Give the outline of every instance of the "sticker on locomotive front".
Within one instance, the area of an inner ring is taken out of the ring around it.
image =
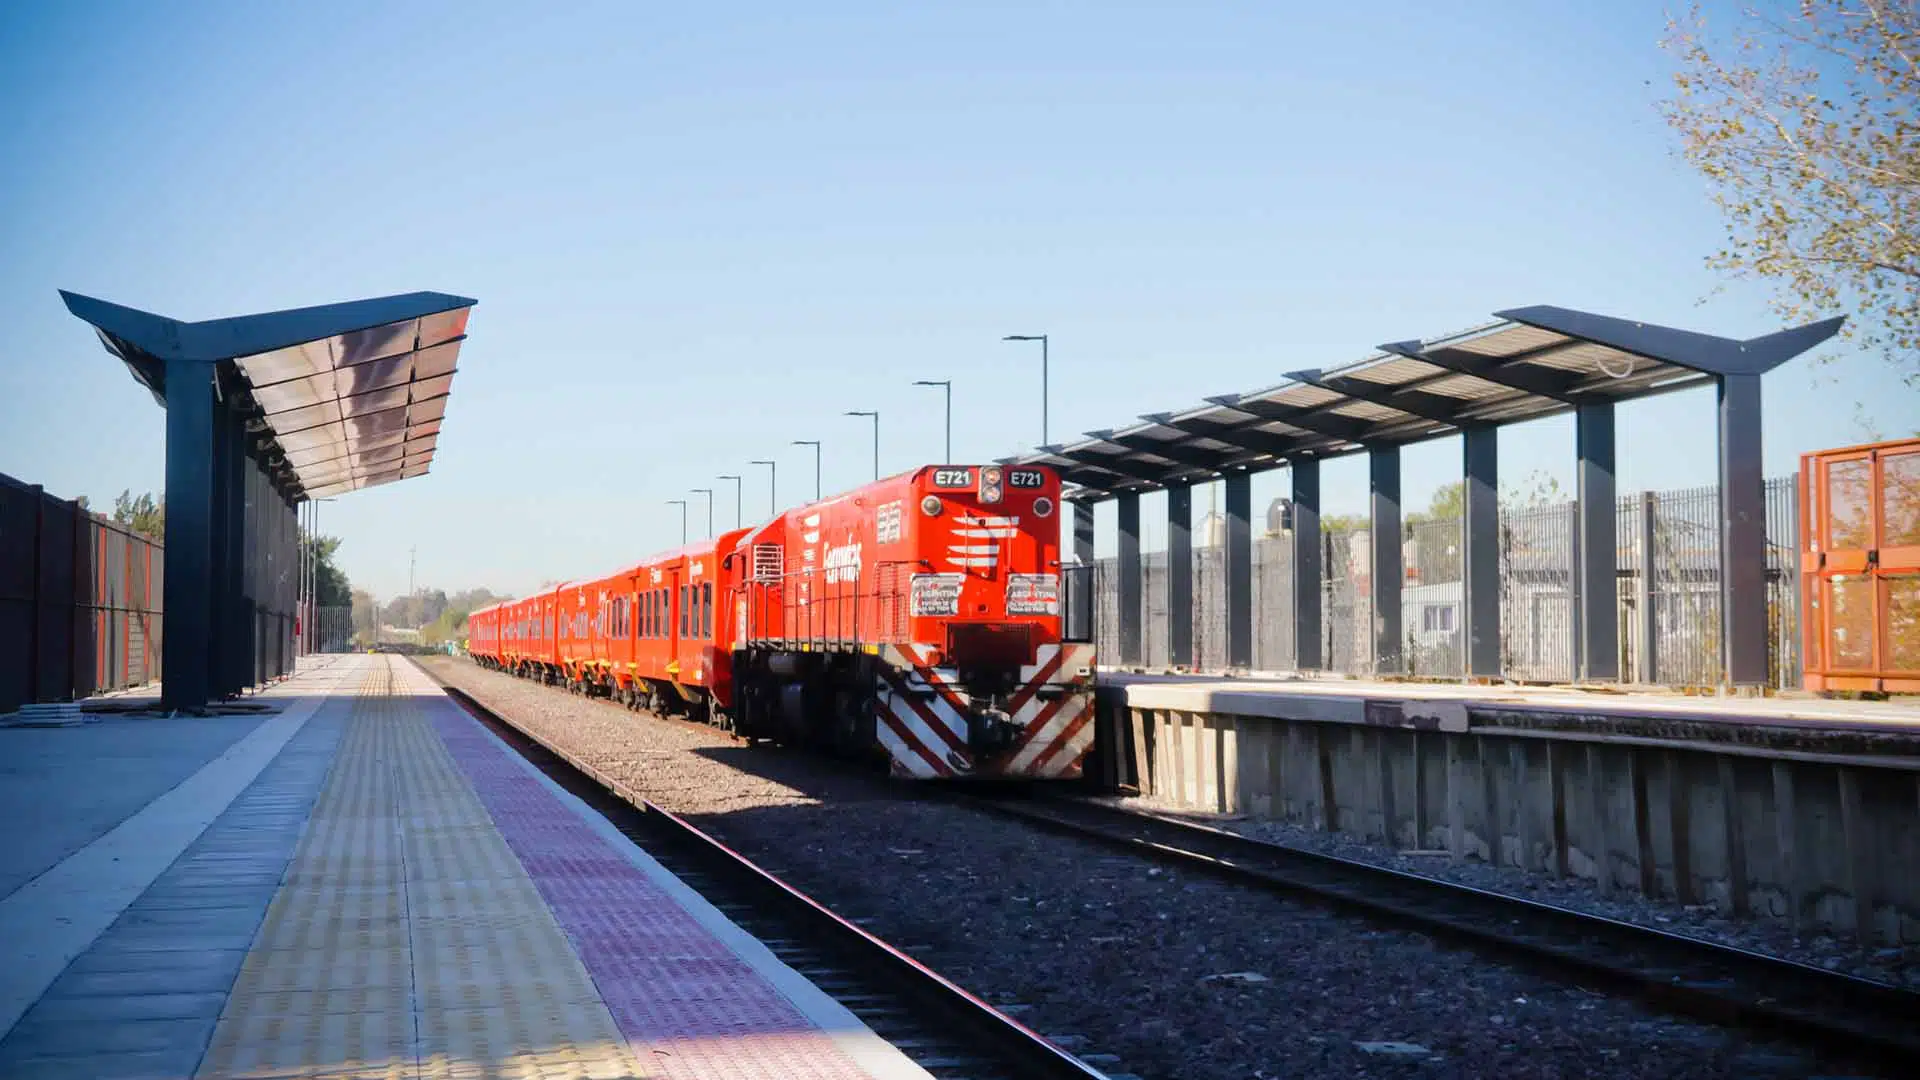
[[[956,573],[937,574],[914,574],[910,583],[910,614],[915,617],[931,617],[954,616],[959,613],[959,599],[961,586],[965,575]]]
[[[902,503],[897,500],[879,506],[876,510],[875,526],[876,530],[876,541],[880,543],[898,542],[902,534]]]
[[[1059,611],[1059,580],[1056,574],[1009,574],[1007,579],[1006,612],[1012,615],[1057,615]]]

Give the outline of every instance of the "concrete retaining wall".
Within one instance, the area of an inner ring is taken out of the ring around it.
[[[1284,821],[1385,843],[1596,881],[1604,892],[1630,892],[1850,933],[1865,923],[1872,939],[1893,943],[1920,942],[1920,755],[1839,754],[1577,732],[1445,723],[1446,730],[1371,708],[1364,722],[1132,707],[1119,695],[1106,695],[1107,776],[1181,807]]]

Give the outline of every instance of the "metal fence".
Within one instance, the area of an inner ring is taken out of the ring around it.
[[[74,700],[98,692],[147,683],[160,678],[161,650],[162,545],[36,487],[0,474],[0,714],[26,703]]]
[[[1718,491],[1712,486],[1622,497],[1617,506],[1616,555],[1621,677],[1627,682],[1708,687],[1721,682]],[[1403,674],[1456,678],[1464,673],[1464,547],[1459,519],[1412,521],[1403,531],[1403,671],[1376,672],[1371,641],[1371,537],[1364,527],[1322,530],[1322,643],[1327,670],[1356,675]],[[1503,673],[1520,681],[1565,682],[1577,677],[1576,502],[1501,508],[1498,531]],[[1780,688],[1800,685],[1797,486],[1792,476],[1767,480],[1767,596],[1770,683]],[[1283,672],[1297,667],[1291,535],[1272,535],[1255,540],[1252,554],[1253,668]],[[1226,592],[1224,550],[1217,545],[1194,549],[1193,602],[1195,668],[1218,671],[1226,666]],[[1162,668],[1169,663],[1167,552],[1143,554],[1142,665]],[[1096,644],[1107,663],[1118,663],[1119,613],[1116,559],[1099,559],[1093,577]]]

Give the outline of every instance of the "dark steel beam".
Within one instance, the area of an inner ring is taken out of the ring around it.
[[[1148,414],[1141,418],[1157,424],[1192,435],[1231,444],[1253,452],[1284,458],[1300,451],[1308,442],[1259,430],[1256,425],[1263,421],[1255,420],[1237,424],[1197,417],[1175,418],[1170,414]]]
[[[1167,616],[1170,666],[1191,668],[1194,662],[1193,635],[1194,631],[1192,525],[1192,488],[1190,484],[1178,484],[1167,488],[1168,568]]]
[[[1118,662],[1120,666],[1138,666],[1142,660],[1142,574],[1139,494],[1123,493],[1117,497],[1117,512],[1119,531],[1117,567],[1118,589]]]
[[[1157,456],[1182,465],[1217,473],[1232,467],[1245,457],[1219,451],[1152,439],[1136,433],[1119,433],[1109,430],[1086,432],[1089,437],[1133,451]]]
[[[1612,401],[1596,401],[1580,404],[1576,413],[1578,527],[1580,560],[1575,586],[1579,596],[1576,653],[1583,678],[1590,680],[1618,680],[1617,512],[1615,486],[1615,410]]]
[[[1349,398],[1401,411],[1412,417],[1455,426],[1468,422],[1463,414],[1470,405],[1465,401],[1419,390],[1390,387],[1347,376],[1327,376],[1318,369],[1288,373],[1288,377],[1302,383],[1341,394]]]
[[[1402,536],[1400,450],[1395,446],[1369,448],[1371,583],[1373,626],[1374,673],[1379,675],[1402,674],[1405,670],[1402,636],[1402,590],[1404,579]]]
[[[1515,366],[1512,361],[1505,362],[1450,346],[1423,348],[1418,341],[1382,344],[1382,351],[1415,359],[1452,371],[1473,376],[1485,381],[1568,404],[1575,404],[1583,398],[1577,389],[1578,377],[1570,374]]]
[[[1093,467],[1118,476],[1157,486],[1165,486],[1173,476],[1190,470],[1185,466],[1166,467],[1139,461],[1123,453],[1118,455],[1104,454],[1085,447],[1047,447],[1045,452]]]
[[[1317,406],[1287,406],[1259,399],[1246,399],[1229,395],[1206,399],[1211,403],[1245,413],[1263,422],[1279,422],[1344,442],[1360,444],[1379,440],[1384,433],[1375,426],[1362,421],[1326,414],[1325,409],[1339,406],[1339,401]]]
[[[1320,515],[1320,463],[1318,459],[1307,457],[1293,460],[1290,465],[1292,489],[1293,539],[1292,559],[1296,657],[1294,666],[1301,671],[1320,670],[1324,665],[1322,654],[1322,599],[1323,581]]]
[[[1491,425],[1471,425],[1463,431],[1464,516],[1462,526],[1464,582],[1462,638],[1466,647],[1466,674],[1489,679],[1501,675],[1501,584],[1499,579],[1498,428]]]
[[[1228,475],[1224,480],[1226,525],[1225,582],[1227,617],[1227,664],[1230,669],[1245,670],[1252,666],[1252,552],[1250,475],[1241,472]]]
[[[1720,518],[1721,532],[1720,596],[1724,668],[1728,682],[1737,686],[1761,686],[1768,681],[1767,647],[1766,522],[1762,448],[1761,377],[1757,374],[1721,376],[1718,397]]]

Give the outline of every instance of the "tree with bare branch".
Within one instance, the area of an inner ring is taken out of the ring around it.
[[[1745,12],[1726,33],[1709,25],[1697,6],[1686,18],[1670,20],[1664,46],[1679,58],[1675,95],[1663,103],[1663,114],[1681,137],[1684,157],[1706,177],[1727,224],[1727,246],[1709,258],[1712,267],[1772,284],[1776,311],[1792,322],[1838,313],[1850,315],[1845,332],[1862,348],[1884,355],[1910,386],[1920,388],[1920,116],[1920,0],[1779,0]]]

